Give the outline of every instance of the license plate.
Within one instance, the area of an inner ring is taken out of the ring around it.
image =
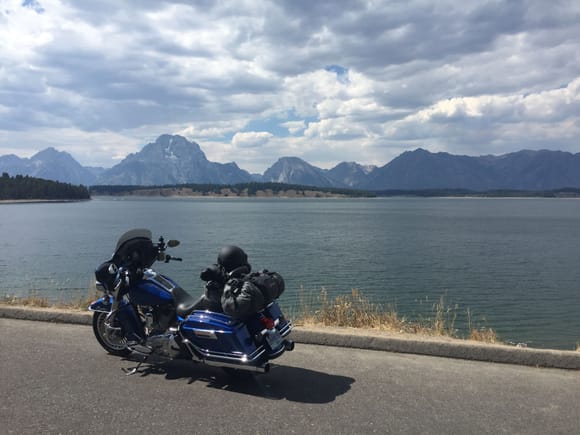
[[[282,345],[282,338],[278,330],[273,329],[275,330],[268,330],[268,331],[265,336],[266,341],[272,350],[274,350],[278,348]]]

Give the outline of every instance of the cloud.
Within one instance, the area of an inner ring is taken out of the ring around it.
[[[267,143],[273,136],[270,132],[240,132],[235,134],[232,140],[232,144],[236,147],[243,148],[252,148],[259,147]]]
[[[282,123],[280,125],[288,129],[288,131],[292,134],[297,134],[302,131],[306,128],[306,123],[303,119],[299,121],[290,121]]]
[[[381,165],[402,151],[418,146],[474,155],[509,152],[526,147],[541,147],[579,152],[577,137],[580,113],[577,101],[580,57],[580,3],[573,0],[554,0],[547,9],[543,0],[453,1],[324,0],[200,2],[145,0],[131,6],[111,0],[95,2],[70,2],[62,0],[5,0],[0,10],[0,155],[18,148],[23,156],[64,141],[87,164],[113,165],[113,157],[134,151],[163,133],[181,133],[200,144],[208,156],[219,161],[237,161],[262,171],[282,155],[297,155],[327,166],[346,159]],[[98,148],[98,137],[117,150]]]
[[[551,122],[560,121],[574,116],[575,112],[580,108],[580,77],[564,87],[525,95],[484,95],[476,97],[464,97],[454,98],[439,102],[408,117],[406,122],[447,122],[459,119],[472,118],[484,118],[490,121],[508,123],[523,122]]]
[[[517,144],[517,149],[526,148],[554,148],[553,144],[557,142],[559,148],[574,150],[577,145],[577,138],[580,133],[580,127],[576,113],[580,113],[580,77],[566,86],[525,95],[484,95],[476,97],[461,97],[444,100],[395,122],[386,129],[385,136],[393,140],[423,140],[440,149],[465,150],[465,146],[478,145],[483,142],[488,146],[481,151],[493,151]]]

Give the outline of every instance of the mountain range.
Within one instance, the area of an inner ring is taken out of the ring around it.
[[[178,135],[161,135],[155,142],[145,145],[141,151],[130,155],[110,169],[83,167],[70,154],[50,148],[44,150],[29,158],[7,155],[0,157],[0,173],[5,172],[11,175],[20,174],[75,184],[92,185],[142,185],[209,184],[233,184],[254,181],[275,182],[322,187],[336,187],[373,190],[465,189],[479,191],[500,189],[521,190],[549,190],[570,187],[580,188],[580,154],[547,150],[535,151],[525,150],[498,156],[491,155],[475,157],[430,152],[421,148],[405,152],[382,167],[360,165],[354,162],[343,162],[331,169],[321,169],[297,157],[282,157],[262,174],[252,174],[242,169],[235,163],[218,163],[209,161],[198,144]]]
[[[221,164],[209,161],[197,143],[189,141],[182,136],[162,135],[155,142],[145,145],[140,152],[128,156],[118,164],[103,173],[99,179],[97,184],[122,185],[161,185],[194,183],[199,184],[232,184],[252,181],[252,176],[246,171],[241,169],[234,163]]]

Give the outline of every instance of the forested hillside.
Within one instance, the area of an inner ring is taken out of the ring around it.
[[[354,197],[375,197],[374,193],[360,190],[326,187],[328,188],[270,182],[252,182],[226,185],[218,184],[187,184],[156,186],[134,186],[130,185],[120,186],[91,186],[91,194],[96,195],[102,195],[123,196],[127,195],[148,196],[219,196],[232,197],[275,196],[320,197],[331,196]]]
[[[6,171],[0,178],[0,200],[75,200],[90,199],[89,190],[83,186],[75,186],[71,184],[59,182],[26,176],[18,175],[11,177]]]

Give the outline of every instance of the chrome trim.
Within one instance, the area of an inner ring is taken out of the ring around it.
[[[225,368],[223,367],[242,370],[247,371],[260,373],[264,374],[269,372],[270,368],[269,362],[264,364],[260,366],[246,365],[231,364],[227,363],[212,361],[206,361],[207,365],[216,367]]]
[[[182,339],[181,344],[185,346],[189,352],[191,356],[193,361],[198,362],[202,362],[203,360],[196,355],[193,351],[191,347],[191,342],[187,339],[183,338],[181,334],[180,333],[180,337],[182,337]]]
[[[287,336],[291,331],[293,327],[292,323],[289,320],[286,325],[281,329],[275,328],[281,335],[283,337]],[[260,335],[265,336],[269,330],[270,329],[264,328],[259,333]],[[275,326],[279,326],[279,319],[275,319]]]
[[[197,336],[203,338],[217,340],[218,338],[215,331],[213,330],[193,329],[192,328],[193,333]]]
[[[89,305],[88,310],[88,311],[93,312],[99,312],[108,313],[111,311],[109,310],[103,310],[99,309],[99,310],[92,309]]]
[[[289,320],[288,323],[281,329],[279,331],[282,337],[286,337],[292,331],[293,327],[292,323]]]
[[[203,355],[208,358],[215,358],[229,360],[234,361],[238,361],[251,363],[257,360],[266,352],[265,348],[262,345],[258,348],[250,355],[238,353],[231,353],[213,352],[207,349],[201,349],[192,343],[192,347],[193,346]]]
[[[182,339],[182,344],[184,344],[195,359],[199,361],[208,362],[207,358],[214,360],[222,360],[224,363],[228,361],[251,364],[260,358],[265,352],[265,348],[262,346],[258,347],[253,353],[249,355],[240,353],[231,353],[213,352],[207,349],[203,349],[199,347],[186,338],[184,336],[180,329],[179,334]],[[200,354],[202,358],[196,356]]]

